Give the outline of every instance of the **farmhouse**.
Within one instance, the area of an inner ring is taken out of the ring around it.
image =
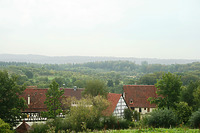
[[[122,98],[122,94],[108,93],[108,94],[107,98],[110,103],[109,107],[105,110],[104,114],[108,116],[113,114],[115,116],[123,118],[124,114],[124,111],[127,107],[128,109],[128,107],[123,97]]]
[[[133,110],[135,110],[143,114],[150,112],[155,108],[156,108],[156,105],[154,104],[150,104],[150,102],[146,100],[150,97],[157,97],[156,92],[157,89],[156,88],[154,85],[124,85],[123,88],[124,91],[123,96],[125,100],[129,107]]]
[[[46,111],[47,111],[47,107],[44,103],[46,99],[46,94],[48,90],[49,89],[40,89],[35,86],[28,86],[20,96],[24,98],[25,99],[28,106],[22,113],[26,115],[28,117],[24,120],[29,121],[42,121],[47,119],[41,117],[41,112]],[[77,89],[76,87],[74,88],[64,88],[64,95],[63,93],[64,98],[74,97],[75,98],[79,100],[80,98],[81,100],[81,91],[82,93],[83,89]],[[61,89],[62,91],[62,88]]]

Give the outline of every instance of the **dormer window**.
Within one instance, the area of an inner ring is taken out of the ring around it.
[[[133,104],[133,99],[130,99],[130,104]]]

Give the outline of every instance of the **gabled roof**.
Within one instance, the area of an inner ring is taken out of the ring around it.
[[[107,116],[111,115],[114,111],[120,98],[122,95],[121,94],[109,93],[108,92],[107,99],[110,104],[108,107],[103,113],[104,114]]]
[[[29,104],[27,109],[24,109],[26,110],[22,112],[36,112],[47,111],[47,108],[45,104],[44,103],[46,99],[46,94],[48,90],[49,89],[40,89],[34,86],[28,86],[20,96],[21,97],[23,97],[26,101],[27,104],[28,102],[28,96],[30,96],[30,104]],[[81,99],[81,94],[84,89],[77,89],[75,90],[71,88],[64,88],[64,92],[63,96],[68,97],[74,97],[79,100]]]
[[[46,95],[45,95],[48,89],[40,89],[32,88],[28,87],[30,88],[25,89],[23,93],[19,96],[23,97],[26,101],[27,104],[28,102],[28,96],[30,96],[30,105],[29,103],[27,110],[26,108],[24,112],[36,112],[47,111],[47,108],[45,104],[44,103],[45,99],[46,101]]]
[[[23,122],[20,126],[16,128],[16,132],[19,133],[27,133],[29,131],[30,127],[24,120]]]
[[[124,92],[124,94],[125,100],[129,107],[133,107],[150,108],[154,108],[157,106],[154,104],[150,104],[150,102],[146,100],[150,97],[157,97],[156,92],[157,89],[156,88],[154,85],[125,85],[123,86]],[[134,103],[129,103],[132,101]]]
[[[76,89],[68,88],[64,88],[64,92],[63,96],[68,97],[74,97],[78,100],[80,100],[82,97],[82,91],[85,89],[79,89],[81,88]]]

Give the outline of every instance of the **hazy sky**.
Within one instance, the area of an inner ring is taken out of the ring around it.
[[[35,54],[53,56],[71,56],[75,55],[82,56],[113,56],[124,57],[157,58],[178,59],[182,58],[189,59],[200,59],[200,0],[0,0],[0,54],[6,53],[11,54]]]

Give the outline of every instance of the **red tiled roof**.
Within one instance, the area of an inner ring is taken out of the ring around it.
[[[110,103],[110,104],[107,109],[102,113],[107,116],[111,115],[114,111],[120,98],[122,95],[121,94],[109,93],[108,92],[107,99]]]
[[[20,126],[16,128],[16,132],[19,133],[27,133],[29,131],[30,127],[24,120],[23,122]]]
[[[31,86],[27,87],[28,88],[24,90],[24,92],[19,96],[22,97],[26,100],[27,105],[28,103],[28,96],[30,96],[30,104],[29,104],[27,109],[24,109],[26,110],[22,112],[36,112],[47,111],[47,108],[45,104],[44,103],[46,99],[46,93],[48,89],[39,89],[36,87],[29,87]],[[69,88],[64,88],[64,92],[63,96],[70,97],[74,97],[79,100],[81,99],[81,94],[84,89],[76,89],[76,90]]]
[[[68,97],[74,97],[78,100],[80,100],[82,97],[82,91],[85,89],[81,89],[79,88],[75,90],[71,88],[66,88],[65,87],[63,96]]]
[[[150,97],[157,97],[156,92],[157,89],[156,88],[154,85],[124,85],[123,87],[125,95],[125,100],[129,107],[135,107],[150,108],[154,108],[157,106],[154,104],[150,104],[150,102],[146,100]],[[133,103],[131,104],[130,102],[132,99]]]
[[[45,104],[44,103],[45,99],[46,101],[46,95],[45,95],[48,89],[40,89],[32,88],[29,88],[25,89],[23,93],[20,96],[24,98],[25,99],[27,104],[28,104],[28,96],[30,96],[30,105],[29,103],[27,110],[26,108],[24,112],[36,112],[47,111],[47,108]]]

